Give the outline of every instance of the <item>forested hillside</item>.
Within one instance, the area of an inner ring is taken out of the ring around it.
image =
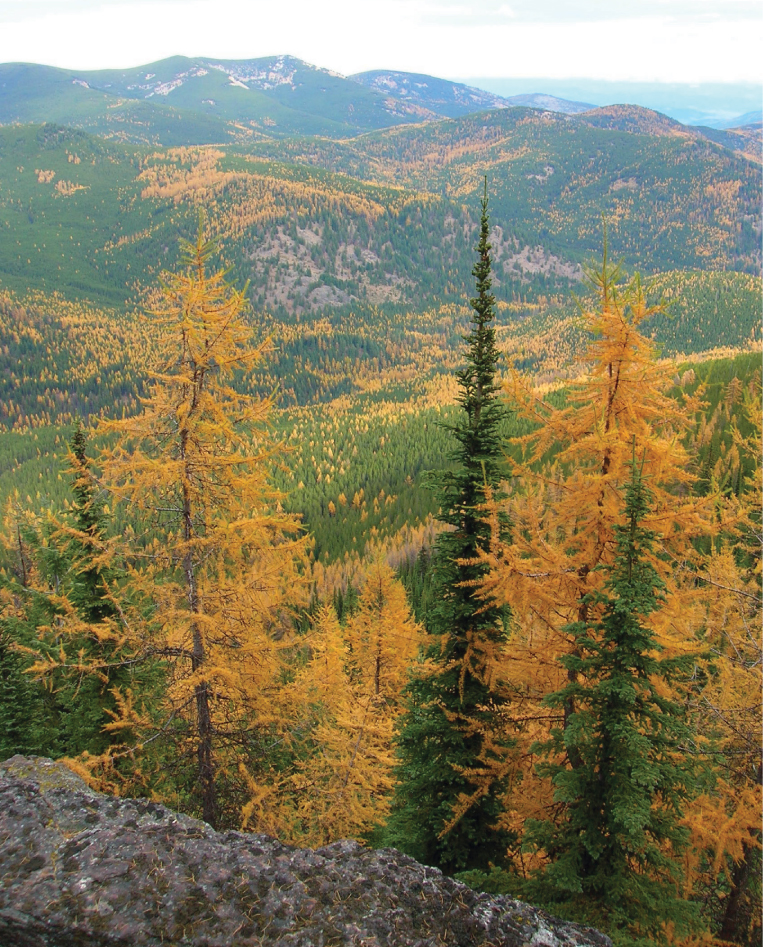
[[[101,789],[159,796],[215,825],[269,832],[299,844],[322,844],[350,834],[373,844],[393,844],[480,887],[528,897],[565,916],[600,925],[622,944],[692,944],[692,937],[717,934],[740,943],[756,932],[758,841],[759,645],[746,633],[760,601],[753,539],[758,521],[760,359],[753,354],[691,364],[657,362],[653,343],[640,329],[665,309],[604,261],[582,313],[582,337],[569,382],[551,390],[523,372],[501,380],[484,203],[478,280],[466,367],[418,376],[377,370],[362,393],[273,414],[271,397],[253,394],[252,374],[271,354],[267,343],[252,349],[246,297],[207,267],[214,250],[200,232],[178,273],[166,277],[144,345],[153,366],[140,407],[104,419],[95,432],[24,423],[3,437],[19,454],[2,476],[11,489],[4,522],[0,625],[2,751],[64,755]],[[439,494],[422,501],[420,473],[439,470]],[[617,785],[616,800],[596,796],[602,772]],[[657,798],[642,784],[645,770],[660,782]],[[582,840],[590,839],[590,861],[577,859]],[[8,307],[5,318],[21,323],[26,314]],[[479,403],[477,377],[491,400]],[[489,348],[477,333],[490,324]],[[707,829],[725,819],[723,836]]]
[[[321,69],[288,55],[255,60],[231,61],[177,56],[130,70],[75,71],[31,64],[13,63],[0,65],[0,83],[5,93],[0,108],[0,120],[3,124],[54,121],[114,140],[164,146],[208,144],[298,134],[319,135],[340,138],[377,128],[438,118],[437,113],[392,96],[367,89],[329,70]]]
[[[371,845],[393,845],[480,888],[510,893],[610,932],[618,947],[717,947],[760,939],[760,519],[761,169],[745,136],[688,129],[656,113],[627,106],[565,114],[516,107],[463,115],[468,103],[453,85],[393,96],[287,58],[253,62],[165,61],[153,69],[80,76],[3,66],[15,91],[0,120],[42,120],[54,100],[69,124],[7,124],[0,134],[0,758],[19,752],[62,757],[101,790],[160,798],[219,827],[266,832],[299,845],[322,845],[348,835]]]
[[[573,118],[524,109],[375,133],[343,142],[312,139],[281,140],[275,161],[234,145],[144,150],[56,126],[14,126],[0,130],[0,359],[3,367],[0,424],[17,434],[4,452],[3,495],[16,483],[43,505],[61,500],[59,488],[31,484],[26,436],[42,436],[48,448],[76,418],[137,412],[149,369],[164,342],[141,314],[156,303],[156,279],[177,262],[178,235],[194,231],[200,210],[234,279],[247,285],[256,337],[271,340],[269,356],[247,382],[260,395],[275,391],[289,443],[293,424],[327,423],[319,405],[329,405],[336,424],[369,431],[357,450],[376,453],[376,462],[354,466],[313,452],[294,462],[283,486],[304,485],[293,502],[320,538],[321,554],[362,553],[374,527],[387,535],[422,522],[435,508],[418,484],[423,471],[442,465],[447,440],[433,422],[450,404],[471,291],[471,248],[475,238],[474,187],[484,172],[491,190],[493,275],[499,315],[496,337],[508,367],[534,372],[538,383],[555,385],[569,376],[586,339],[572,292],[580,294],[581,265],[601,243],[601,214],[607,221],[610,250],[654,277],[649,295],[671,304],[644,327],[665,357],[759,345],[760,280],[756,273],[760,167],[665,118],[643,110],[605,109]],[[328,513],[361,491],[373,508],[381,493],[384,512],[355,528],[352,514]],[[406,434],[384,420],[402,414],[411,420]],[[101,85],[135,80],[117,75],[100,77]]]
[[[699,133],[651,111],[630,107],[613,107],[572,116],[515,108],[413,128],[392,129],[340,143],[293,140],[283,145],[291,160],[336,169],[368,180],[430,190],[458,200],[474,199],[481,174],[487,173],[493,199],[493,219],[509,232],[516,231],[532,243],[534,235],[547,252],[559,254],[563,260],[579,260],[594,251],[600,236],[598,220],[602,212],[610,221],[613,249],[627,257],[629,264],[650,272],[681,267],[716,267],[754,271],[760,266],[758,201],[760,164],[708,141]],[[257,153],[273,154],[272,146],[265,142],[253,148]],[[734,235],[727,240],[721,233],[734,217]]]
[[[302,311],[366,303],[402,302],[417,307],[451,299],[464,301],[469,293],[466,259],[476,226],[470,204],[480,173],[487,173],[494,197],[493,238],[498,299],[507,302],[569,288],[580,276],[580,265],[601,244],[601,214],[607,217],[612,251],[647,274],[676,269],[722,269],[756,273],[759,265],[760,166],[669,124],[668,131],[639,119],[637,131],[598,127],[589,120],[513,109],[338,143],[310,139],[259,147],[294,163],[252,160],[234,147],[141,152],[52,126],[7,128],[0,132],[2,280],[11,288],[58,290],[69,296],[121,303],[175,259],[178,232],[190,232],[202,206],[238,279],[250,279],[254,302],[282,317]]]
[[[385,70],[374,70],[349,76],[352,80],[368,88],[438,114],[442,116],[453,117],[494,108],[504,108],[516,103],[497,95],[459,83],[452,82],[427,75]],[[584,105],[583,110],[589,107]]]

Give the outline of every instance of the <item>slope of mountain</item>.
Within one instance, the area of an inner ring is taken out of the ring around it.
[[[759,109],[746,112],[731,119],[727,119],[722,121],[708,123],[709,127],[721,129],[736,129],[751,125],[761,124],[763,121],[763,110]]]
[[[427,75],[394,71],[374,70],[348,76],[352,81],[375,91],[446,117],[457,117],[474,112],[497,108],[505,108],[508,103],[504,98],[477,88]]]
[[[624,104],[606,106],[575,117],[580,121],[590,126],[639,134],[647,134],[655,136],[682,136],[694,139],[703,138],[714,142],[729,150],[739,152],[750,159],[761,163],[760,126],[751,125],[740,128],[728,129],[683,124],[659,112],[637,106]]]
[[[763,161],[763,126],[759,123],[725,130],[713,128],[697,127],[696,131],[704,137],[744,156],[750,160],[760,165]]]
[[[176,146],[190,144],[201,144],[256,138],[255,126],[246,126],[200,110],[179,108],[169,104],[163,96],[149,100],[110,93],[107,89],[91,88],[87,81],[65,70],[28,64],[0,64],[0,125],[51,122],[81,129],[104,138],[133,142],[138,144]]]
[[[539,109],[575,113],[589,106],[543,95],[516,96],[514,102],[475,88],[425,75],[377,71],[348,78],[287,55],[240,61],[177,57],[126,70],[75,71],[24,63],[0,64],[0,124],[50,122],[79,128],[104,137],[145,144],[194,145],[301,134],[343,138],[386,127],[434,120],[441,116],[456,117],[488,109],[503,108],[517,104]]]
[[[254,303],[290,320],[303,313],[359,305],[400,305],[420,308],[442,301],[464,301],[471,291],[471,246],[483,173],[488,175],[498,296],[505,301],[564,291],[581,277],[580,263],[600,252],[602,213],[608,221],[611,251],[649,274],[671,269],[728,269],[758,273],[760,264],[760,173],[757,165],[678,126],[674,134],[625,131],[609,127],[613,116],[586,112],[580,119],[516,108],[369,134],[344,142],[310,138],[164,151],[138,149],[52,126],[0,128],[0,278],[15,291],[35,288],[122,305],[136,283],[149,284],[175,259],[178,234],[190,234],[202,206],[238,279],[249,280]]]
[[[661,136],[690,135],[698,133],[677,121],[659,112],[639,106],[627,104],[616,104],[593,109],[579,116],[577,121],[588,126],[642,135]]]
[[[135,69],[80,72],[30,64],[0,64],[0,124],[52,121],[81,128],[97,134],[148,143],[178,144],[169,140],[166,125],[185,120],[183,144],[197,144],[226,141],[243,136],[303,134],[345,137],[364,131],[436,118],[435,114],[423,108],[368,89],[327,70],[317,68],[290,56],[243,61],[231,61],[175,57]]]
[[[290,55],[239,61],[176,57],[147,66],[125,71],[104,71],[82,75],[92,87],[102,89],[114,94],[148,99],[161,96],[174,105],[196,109],[239,121],[250,119],[262,122],[261,113],[275,106],[277,111],[263,127],[271,129],[286,125],[288,111],[326,122],[328,131],[338,131],[338,125],[346,132],[374,129],[434,117],[433,113],[415,106],[397,102],[372,90],[361,88],[336,72],[316,67]],[[299,131],[292,115],[292,131]]]
[[[159,269],[175,265],[179,236],[192,234],[200,207],[204,207],[211,228],[220,237],[227,259],[243,282],[249,278],[253,297],[260,306],[278,310],[284,317],[303,311],[346,305],[358,300],[373,304],[399,301],[415,290],[419,299],[461,294],[470,274],[469,217],[461,206],[444,199],[356,181],[341,175],[252,159],[218,147],[149,151],[89,136],[79,131],[49,125],[0,128],[0,280],[17,291],[33,288],[120,306],[133,294],[133,285],[154,283]]]
[[[539,92],[504,97],[470,86],[420,74],[378,70],[347,77],[288,56],[232,61],[200,57],[192,59],[178,56],[128,70],[75,71],[25,63],[0,64],[0,124],[52,122],[81,129],[103,137],[149,145],[171,146],[254,141],[304,135],[341,139],[380,129],[434,121],[444,116],[456,118],[486,110],[523,107],[573,116],[594,111],[591,121],[621,130],[673,134],[681,125],[659,113],[633,106],[610,106],[605,109]],[[694,127],[691,131],[755,158],[758,153],[750,127],[732,130]],[[749,113],[738,120],[754,119],[759,113]]]
[[[542,247],[546,255],[576,264],[598,251],[601,244],[601,215],[607,217],[613,252],[624,255],[630,265],[651,272],[667,269],[704,268],[738,269],[758,273],[760,265],[760,209],[761,185],[759,165],[662,115],[634,107],[610,107],[573,117],[513,107],[419,126],[390,129],[343,142],[296,140],[282,142],[277,150],[267,141],[251,146],[254,153],[336,170],[356,178],[439,194],[474,207],[486,173],[494,221],[525,245]]]
[[[505,100],[511,105],[527,107],[544,111],[556,112],[566,114],[576,114],[594,109],[597,107],[589,103],[568,100],[544,93],[534,93],[511,96]]]
[[[466,84],[449,81],[428,75],[394,71],[374,70],[349,76],[348,78],[365,86],[408,103],[412,103],[443,116],[454,118],[483,110],[521,106],[548,111],[573,114],[591,109],[593,105],[570,101],[553,96],[539,93],[519,95],[506,98]]]

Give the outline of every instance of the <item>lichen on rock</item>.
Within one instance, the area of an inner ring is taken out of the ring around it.
[[[287,846],[265,835],[213,831],[208,825],[150,801],[110,797],[95,792],[62,764],[38,758],[14,757],[0,765],[0,944],[4,947],[236,947],[340,947],[445,947],[612,947],[609,939],[596,931],[561,921],[516,900],[480,894],[392,849],[373,851],[347,839],[314,851]]]

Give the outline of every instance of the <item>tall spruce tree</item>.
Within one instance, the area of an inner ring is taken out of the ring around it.
[[[548,759],[538,769],[553,780],[557,809],[553,818],[530,826],[529,840],[551,860],[532,887],[531,895],[611,931],[625,928],[638,935],[658,935],[663,923],[685,924],[692,917],[690,906],[678,898],[676,882],[681,872],[678,856],[688,840],[688,829],[682,824],[683,806],[698,778],[687,750],[693,739],[684,704],[673,695],[685,672],[687,657],[659,658],[661,648],[649,626],[649,616],[661,607],[664,584],[652,562],[657,535],[645,526],[652,498],[634,459],[625,498],[624,523],[615,527],[616,558],[605,568],[609,575],[602,589],[585,596],[589,619],[566,626],[575,643],[575,651],[559,659],[571,675],[568,685],[545,699],[546,705],[561,710],[572,704],[576,710],[540,749]]]
[[[70,514],[70,529],[66,551],[74,566],[70,598],[84,620],[91,622],[99,622],[117,616],[117,610],[110,598],[109,590],[116,578],[116,570],[113,564],[103,560],[101,553],[107,525],[103,500],[90,471],[91,464],[87,452],[88,438],[80,422],[76,423],[69,445],[68,472],[72,480],[72,491],[74,500]]]
[[[50,576],[55,586],[60,586],[83,625],[82,632],[71,642],[70,651],[77,654],[79,663],[100,665],[98,674],[70,673],[57,683],[57,695],[61,706],[60,737],[65,754],[74,755],[87,751],[92,754],[102,753],[111,745],[122,741],[125,734],[108,733],[103,727],[111,721],[116,705],[113,688],[127,686],[128,675],[118,656],[117,609],[111,597],[117,578],[117,569],[110,557],[104,553],[106,547],[107,519],[102,494],[92,475],[90,459],[87,454],[88,436],[78,421],[69,442],[67,474],[71,478],[73,499],[70,510],[58,523],[47,549]]]
[[[0,664],[6,668],[0,720],[7,735],[13,733],[12,718],[29,737],[25,745],[52,756],[101,753],[123,738],[105,730],[117,708],[113,688],[127,683],[128,673],[118,653],[117,609],[110,595],[117,579],[116,566],[105,553],[107,520],[99,491],[92,476],[87,451],[87,435],[78,422],[69,443],[67,474],[71,480],[72,501],[64,513],[16,524],[21,568],[8,575],[4,584],[9,597],[0,611]],[[47,688],[28,674],[35,652],[39,663],[50,669]],[[65,639],[69,659],[53,669]],[[25,680],[10,685],[17,670]]]
[[[485,601],[478,588],[487,568],[478,556],[489,546],[491,532],[486,520],[486,501],[501,490],[502,456],[499,428],[503,413],[496,376],[499,355],[495,341],[495,299],[492,292],[487,187],[485,183],[475,275],[477,294],[470,302],[473,310],[471,330],[464,338],[467,346],[465,367],[457,372],[460,411],[457,422],[449,427],[456,442],[453,470],[436,478],[441,519],[449,528],[438,536],[432,560],[432,603],[423,619],[433,640],[423,668],[407,686],[407,707],[397,737],[399,764],[396,771],[398,781],[387,840],[425,863],[452,873],[503,862],[510,837],[497,826],[502,809],[501,798],[506,786],[506,752],[510,744],[500,733],[499,714],[506,699],[497,676],[498,657],[507,637],[508,609]]]
[[[0,762],[16,754],[58,756],[60,752],[55,723],[56,717],[51,696],[27,674],[25,662],[17,649],[20,643],[17,629],[13,628],[14,623],[0,614]]]

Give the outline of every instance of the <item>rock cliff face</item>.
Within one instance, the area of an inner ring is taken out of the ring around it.
[[[393,850],[370,851],[348,840],[315,851],[292,848],[263,835],[213,831],[208,825],[148,801],[109,797],[94,792],[64,766],[44,759],[15,757],[0,765],[0,946],[7,947],[245,947],[280,945],[292,947],[414,947],[595,947],[612,947],[609,939],[592,930],[561,922],[516,900],[477,893]]]

